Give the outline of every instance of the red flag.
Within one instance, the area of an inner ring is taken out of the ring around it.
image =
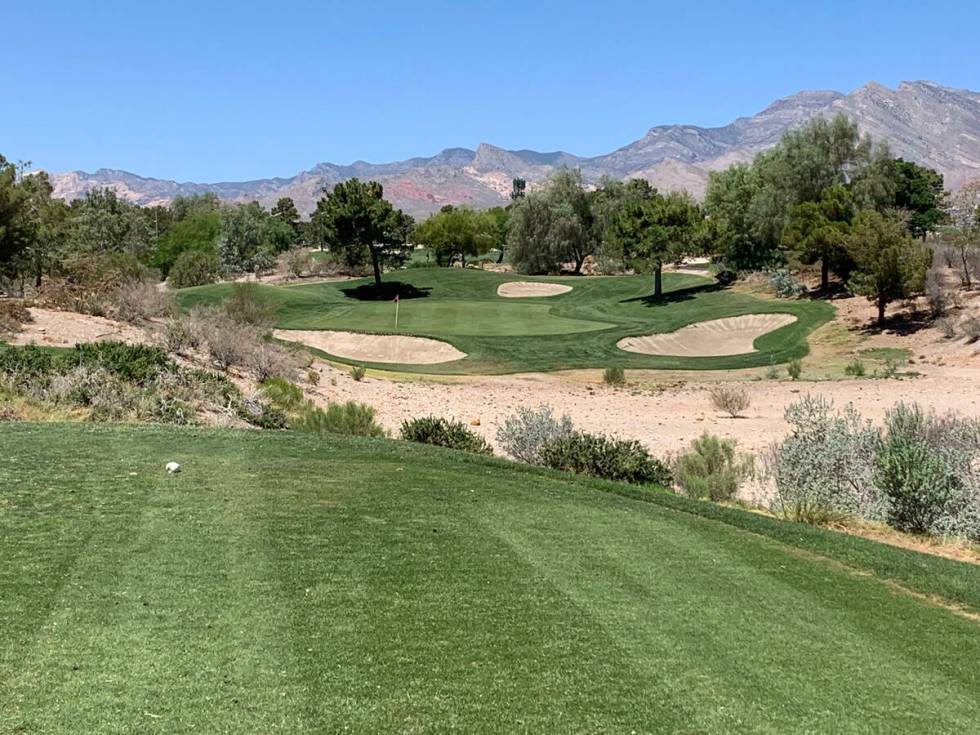
[[[393,302],[399,302],[399,296],[397,293],[396,295],[393,300],[395,301]]]

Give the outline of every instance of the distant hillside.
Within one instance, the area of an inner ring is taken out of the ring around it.
[[[758,114],[713,129],[689,125],[668,125],[651,128],[643,137],[608,154],[587,158],[560,151],[547,153],[525,150],[506,150],[483,142],[477,149],[451,148],[432,156],[378,165],[359,161],[349,165],[321,163],[292,177],[206,184],[153,179],[118,170],[100,169],[91,174],[78,171],[52,175],[56,195],[72,200],[95,187],[114,187],[123,197],[141,204],[166,203],[175,196],[212,192],[229,201],[257,200],[268,206],[281,196],[291,196],[303,212],[312,211],[322,188],[354,176],[379,180],[384,184],[387,197],[399,207],[417,216],[433,212],[447,203],[486,207],[506,203],[513,176],[525,177],[533,185],[561,166],[578,167],[590,182],[606,175],[617,179],[643,177],[662,190],[685,189],[700,197],[704,192],[709,172],[739,161],[749,161],[758,152],[775,144],[787,129],[815,116],[846,113],[877,139],[888,141],[895,154],[939,170],[946,178],[947,187],[957,189],[980,176],[980,94],[922,81],[901,83],[894,91],[872,81],[847,95],[832,91],[806,91],[777,101]]]

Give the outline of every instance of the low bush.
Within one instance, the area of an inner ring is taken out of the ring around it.
[[[515,413],[505,419],[497,430],[496,439],[501,448],[510,456],[517,460],[530,464],[543,464],[542,450],[547,444],[572,432],[574,427],[570,418],[566,415],[556,419],[550,406],[542,405],[535,409],[520,406]]]
[[[844,369],[844,374],[849,376],[858,377],[863,377],[866,373],[866,368],[863,362],[858,359],[856,359],[846,365]]]
[[[944,284],[941,271],[935,268],[930,268],[926,275],[925,286],[925,294],[930,313],[935,318],[944,316],[952,304],[952,293]]]
[[[308,404],[290,424],[291,428],[301,431],[320,433],[324,432],[349,435],[376,437],[385,437],[385,430],[375,422],[375,410],[370,406],[352,401],[341,403],[330,402],[325,409]]]
[[[259,387],[259,395],[271,405],[287,413],[297,413],[305,407],[306,401],[302,389],[297,385],[278,376],[262,381]]]
[[[747,391],[741,386],[720,384],[709,388],[709,394],[712,404],[717,410],[725,412],[733,418],[740,416],[750,405],[751,401]]]
[[[622,367],[609,367],[604,370],[603,377],[603,381],[606,385],[615,386],[621,386],[625,384],[625,373]]]
[[[806,291],[805,287],[801,284],[792,276],[788,270],[782,269],[773,272],[770,276],[769,281],[770,285],[777,296],[784,298],[797,298],[803,295]]]
[[[131,281],[119,286],[112,298],[112,304],[117,317],[128,322],[137,323],[156,318],[164,317],[172,314],[176,308],[172,295],[166,291],[160,289],[158,283],[149,281]]]
[[[145,266],[135,256],[125,253],[108,252],[96,254],[75,256],[64,261],[57,275],[49,277],[35,299],[39,306],[100,316],[115,315],[114,298],[121,287],[136,282],[159,282],[159,273]]]
[[[143,345],[133,345],[120,342],[79,343],[73,349],[59,354],[54,362],[60,366],[102,369],[129,382],[143,384],[155,378],[160,372],[174,366],[166,352],[160,348]]]
[[[259,337],[252,349],[246,352],[243,367],[251,372],[259,382],[273,378],[280,378],[288,380],[295,380],[297,373],[297,361],[296,356],[285,348],[276,343],[265,340]]]
[[[800,359],[794,359],[787,364],[787,373],[791,380],[796,381],[801,377],[803,368]]]
[[[314,273],[316,261],[310,253],[299,248],[295,248],[284,252],[279,255],[277,259],[276,268],[278,274],[286,278],[297,279]]]
[[[960,323],[959,328],[965,337],[968,343],[972,343],[980,340],[980,318],[970,317],[965,319]]]
[[[355,381],[360,382],[365,377],[366,371],[366,367],[359,365],[353,365],[350,372],[351,376]]]
[[[492,449],[485,439],[469,429],[462,422],[431,416],[418,418],[404,421],[401,427],[400,437],[404,440],[482,454],[492,454]]]
[[[750,456],[737,457],[734,440],[720,438],[706,433],[692,442],[688,451],[678,456],[673,463],[673,474],[676,483],[686,495],[693,498],[720,501],[732,499],[743,481],[752,473],[752,461]]]
[[[224,313],[236,323],[265,328],[271,327],[275,322],[277,307],[270,299],[261,292],[259,286],[254,283],[237,283],[232,286],[230,294],[224,303]]]
[[[956,337],[956,327],[955,322],[952,318],[944,317],[936,320],[935,325],[945,339],[952,339]]]
[[[205,250],[186,250],[179,255],[173,265],[168,275],[168,282],[172,288],[179,289],[209,284],[218,281],[221,275],[220,266],[216,252]]]
[[[0,298],[0,335],[17,333],[22,330],[23,325],[31,322],[32,318],[31,314],[23,300],[17,299],[6,299]]]
[[[671,483],[670,469],[663,462],[651,456],[644,446],[636,440],[625,440],[573,431],[548,442],[542,447],[540,455],[544,465],[554,469],[636,484],[656,484],[668,488]]]

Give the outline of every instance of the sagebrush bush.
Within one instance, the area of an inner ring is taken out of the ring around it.
[[[801,377],[803,368],[800,359],[794,359],[787,364],[787,373],[791,380],[796,381]]]
[[[352,365],[350,372],[351,376],[355,381],[360,382],[365,376],[366,372],[366,368],[361,365]]]
[[[175,309],[175,303],[172,295],[168,292],[159,288],[157,283],[149,281],[131,281],[120,286],[113,295],[112,300],[115,315],[122,320],[133,323],[137,323],[151,319],[165,317],[171,315]]]
[[[944,317],[936,320],[935,325],[945,339],[952,339],[956,337],[956,327],[955,322],[952,318]]]
[[[593,476],[605,479],[638,484],[654,483],[668,488],[672,481],[670,471],[666,464],[653,457],[640,442],[573,431],[547,442],[542,448],[540,454],[543,464],[554,469]]]
[[[963,334],[969,344],[980,340],[980,318],[970,317],[963,320],[959,325],[959,329]]]
[[[935,268],[930,268],[926,276],[924,289],[927,303],[929,307],[930,314],[935,318],[943,317],[952,304],[952,292],[945,286],[941,271]]]
[[[308,404],[291,423],[291,428],[301,431],[321,433],[325,432],[341,434],[375,437],[385,437],[385,430],[375,422],[375,410],[370,406],[352,401],[344,403],[329,402],[325,409]]]
[[[22,329],[23,325],[29,323],[33,320],[29,310],[23,300],[19,299],[10,299],[0,298],[0,335],[16,333]]]
[[[243,366],[253,374],[259,382],[272,378],[280,378],[288,380],[294,380],[297,374],[297,361],[295,355],[279,344],[259,338],[251,350],[246,353]]]
[[[262,381],[259,387],[259,394],[265,401],[287,413],[294,413],[299,411],[307,404],[302,389],[297,385],[278,376]]]
[[[403,440],[438,446],[481,454],[492,454],[492,449],[485,439],[471,430],[461,422],[432,416],[428,416],[404,421],[401,426],[400,435]]]
[[[767,456],[767,470],[774,480],[776,492],[772,505],[774,510],[795,521],[811,523],[824,523],[844,513],[872,520],[883,520],[886,510],[874,482],[874,460],[880,440],[878,431],[862,419],[850,405],[842,413],[834,410],[832,402],[822,397],[808,395],[786,408],[785,419],[792,428],[790,435],[771,449]]]
[[[277,273],[286,278],[290,278],[297,279],[314,273],[315,269],[315,260],[312,255],[308,252],[298,248],[294,248],[286,251],[280,254],[277,259],[276,267]]]
[[[620,367],[609,367],[604,370],[603,377],[603,382],[608,385],[613,386],[621,386],[626,382],[624,369]]]
[[[543,464],[542,449],[546,444],[571,433],[574,428],[570,417],[566,415],[556,418],[550,406],[542,405],[536,409],[520,406],[515,413],[505,419],[499,427],[496,436],[497,443],[511,457],[529,464]]]
[[[773,272],[770,276],[769,281],[770,285],[777,296],[784,298],[797,298],[803,295],[806,291],[805,287],[801,284],[792,276],[788,270],[782,269]]]
[[[753,462],[750,456],[737,457],[734,440],[722,438],[706,433],[691,443],[688,451],[675,458],[673,465],[673,475],[676,483],[686,495],[693,498],[720,501],[732,499],[743,481],[751,474]]]
[[[733,418],[740,416],[750,405],[751,401],[748,392],[742,387],[735,385],[720,384],[709,388],[709,394],[713,406],[718,410],[727,413]]]
[[[237,323],[258,327],[270,327],[275,323],[277,308],[274,302],[262,292],[256,283],[235,283],[223,305],[225,314]]]
[[[863,362],[858,359],[856,359],[846,365],[844,369],[844,374],[849,376],[860,377],[864,376],[866,373],[866,368]]]
[[[168,275],[168,282],[172,288],[179,289],[209,284],[218,281],[220,277],[220,266],[216,252],[207,250],[186,250],[179,255],[173,265]]]

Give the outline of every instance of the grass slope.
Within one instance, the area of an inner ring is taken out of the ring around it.
[[[394,324],[394,305],[388,301],[361,301],[344,293],[369,281],[312,284],[284,287],[261,286],[261,292],[278,306],[278,327],[286,329],[332,329],[380,333],[401,333],[444,339],[469,355],[464,360],[438,365],[374,365],[380,368],[442,374],[481,374],[620,366],[626,368],[726,369],[767,365],[801,357],[807,353],[806,335],[833,316],[833,307],[823,302],[763,300],[716,286],[707,279],[687,274],[664,274],[665,300],[658,302],[650,299],[651,279],[640,275],[590,278],[531,278],[485,271],[436,268],[410,269],[385,276],[428,295],[400,301],[398,329]],[[768,311],[793,313],[799,321],[756,339],[757,352],[736,356],[691,358],[632,354],[618,349],[615,344],[624,336],[672,331],[699,321]],[[538,280],[572,285],[573,291],[548,298],[506,299],[496,295],[499,284],[516,280]],[[219,284],[183,290],[177,295],[183,308],[220,302],[230,292],[231,284]]]
[[[822,556],[727,521],[697,515],[694,502],[674,508],[601,491],[618,487],[407,443],[268,433],[115,426],[0,424],[0,732],[432,732],[967,732],[980,718],[980,624]],[[976,567],[936,559],[934,573],[980,583]],[[865,542],[868,555],[918,555]],[[183,474],[168,477],[162,465],[172,458],[184,463]]]

